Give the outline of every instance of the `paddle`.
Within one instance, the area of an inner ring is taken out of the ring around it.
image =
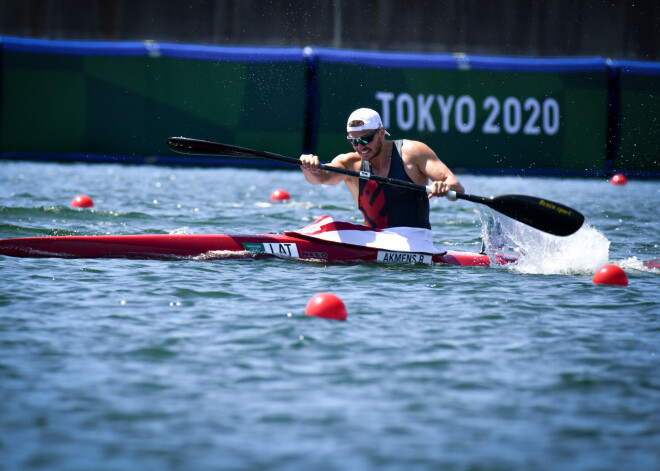
[[[511,194],[491,197],[489,198],[450,191],[448,196],[484,205],[511,218],[535,228],[554,235],[565,236],[572,234],[580,228],[584,221],[584,216],[576,210],[556,202],[531,196]],[[168,147],[178,152],[188,154],[261,158],[299,166],[302,162],[297,158],[289,157],[265,151],[254,150],[232,145],[181,137],[172,137],[167,140]],[[359,172],[322,164],[318,168],[325,170],[346,175],[425,192],[431,192],[431,187],[372,174],[367,172]]]

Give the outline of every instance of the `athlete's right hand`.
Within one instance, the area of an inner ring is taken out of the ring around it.
[[[319,174],[322,170],[319,169],[320,161],[318,156],[310,154],[304,154],[300,156],[301,166],[302,171],[308,171],[314,174]]]

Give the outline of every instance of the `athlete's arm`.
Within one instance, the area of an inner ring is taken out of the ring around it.
[[[345,180],[347,176],[342,174],[325,170],[319,168],[320,162],[318,156],[309,154],[305,154],[300,157],[302,164],[300,167],[304,175],[308,182],[314,185],[322,184],[335,185]],[[348,167],[348,163],[347,158],[349,154],[340,154],[333,159],[329,164],[330,166],[352,170],[354,169]]]
[[[425,144],[417,141],[406,141],[406,152],[410,153],[416,166],[419,170],[431,182],[429,186],[433,189],[429,194],[429,198],[436,196],[438,197],[447,196],[448,191],[452,190],[460,193],[464,193],[464,188],[458,179],[448,167],[440,160],[432,149]],[[455,198],[448,198],[454,201]]]

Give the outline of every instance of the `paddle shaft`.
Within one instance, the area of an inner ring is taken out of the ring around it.
[[[237,146],[181,137],[173,137],[168,139],[168,146],[177,152],[194,154],[211,155],[224,155],[242,157],[257,157],[298,166],[302,165],[301,159],[286,156],[266,151],[249,149]],[[428,193],[432,191],[430,187],[387,177],[378,176],[368,172],[358,172],[321,163],[319,169],[354,177],[375,181],[382,183],[411,189]]]
[[[577,211],[562,204],[535,197],[523,195],[503,195],[488,198],[451,191],[447,194],[451,198],[461,199],[488,206],[492,209],[516,220],[535,228],[554,235],[565,236],[576,232],[582,225],[585,217]],[[265,151],[255,150],[232,145],[181,137],[170,137],[167,142],[169,147],[178,152],[187,154],[218,155],[262,158],[298,166],[302,165],[300,159]],[[325,164],[319,164],[320,169],[342,174],[349,176],[428,193],[432,192],[431,186],[426,186],[387,177],[378,176],[368,172],[358,172]]]

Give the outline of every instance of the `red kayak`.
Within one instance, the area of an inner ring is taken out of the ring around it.
[[[440,263],[461,266],[489,266],[492,262],[486,254],[466,252],[449,251],[438,254],[392,251],[333,242],[310,239],[300,235],[278,234],[230,235],[158,234],[150,235],[69,236],[25,238],[0,240],[0,255],[19,257],[104,258],[155,259],[199,258],[210,259],[222,259],[274,257],[333,262],[370,262],[416,264]],[[494,264],[503,264],[515,261],[516,256],[496,256]]]
[[[491,260],[486,254],[465,252],[445,251],[433,245],[431,230],[419,228],[401,228],[373,229],[361,225],[335,220],[328,216],[323,216],[301,230],[282,234],[215,235],[181,234],[78,236],[59,236],[0,240],[0,255],[19,257],[109,258],[154,259],[179,259],[183,258],[224,259],[270,257],[329,262],[373,262],[403,264],[420,264],[441,263],[462,266],[491,266]],[[503,264],[515,261],[516,256],[495,256],[492,264]]]

